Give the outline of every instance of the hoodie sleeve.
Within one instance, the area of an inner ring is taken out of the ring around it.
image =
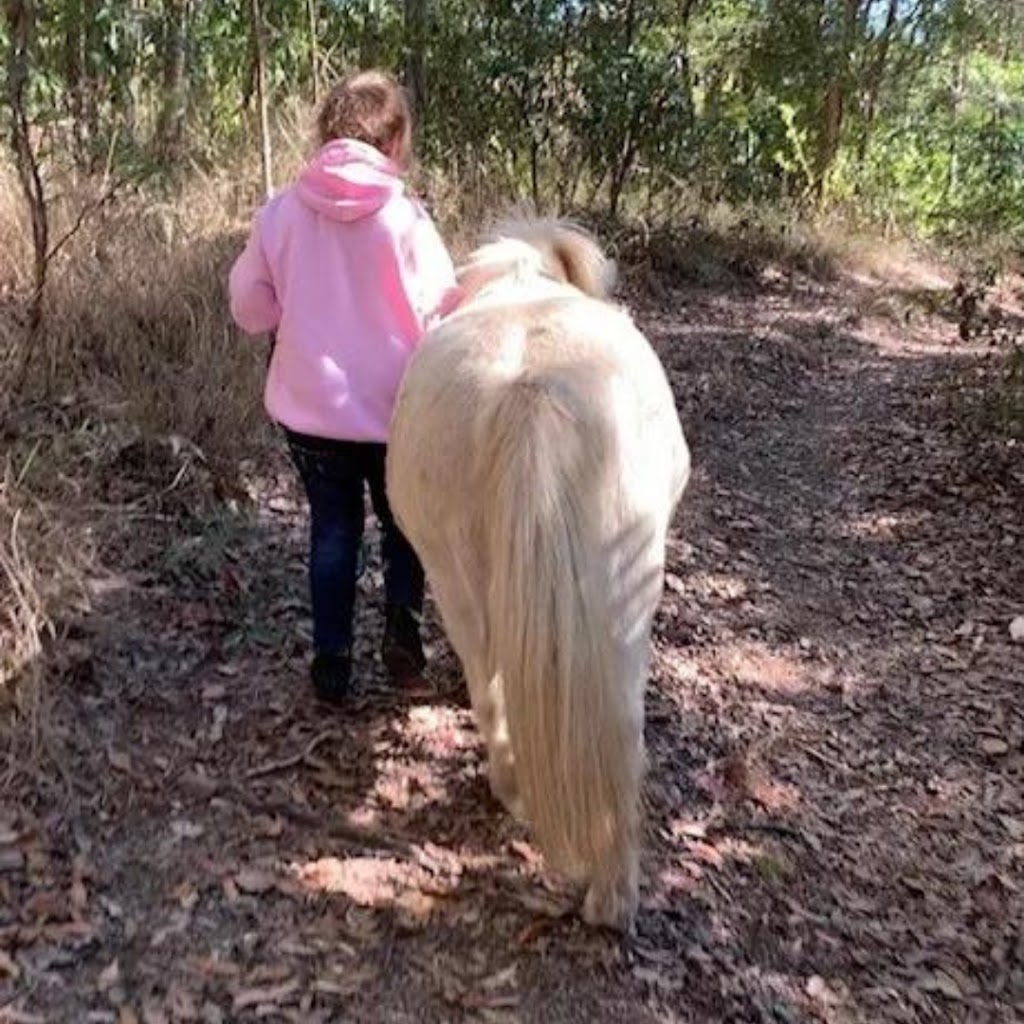
[[[232,267],[229,278],[229,293],[231,314],[238,326],[247,333],[255,335],[275,329],[279,324],[281,311],[262,243],[262,213],[256,217],[245,248]]]
[[[428,214],[421,209],[417,222],[409,256],[413,277],[417,284],[417,313],[425,332],[456,307],[459,298],[454,267],[448,251]]]

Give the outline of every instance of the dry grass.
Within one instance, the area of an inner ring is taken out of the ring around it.
[[[85,600],[84,574],[91,560],[91,548],[86,531],[74,527],[54,506],[40,500],[24,483],[38,452],[39,444],[25,451],[6,453],[0,479],[0,779],[29,766],[44,743],[47,701],[45,655],[48,644],[55,638],[58,617]]]
[[[27,308],[31,254],[28,227],[12,174],[0,170],[0,370],[5,398],[0,424],[4,441],[0,503],[0,732],[9,759],[40,729],[47,647],[71,607],[81,605],[94,554],[86,538],[103,536],[105,519],[115,524],[128,503],[139,503],[141,489],[190,491],[200,465],[208,499],[219,482],[228,490],[241,462],[264,451],[271,434],[262,411],[261,391],[267,344],[244,339],[231,325],[223,296],[228,268],[242,241],[259,192],[250,177],[194,175],[174,194],[125,189],[96,209],[60,250],[51,264],[42,331],[33,339],[27,335]],[[60,239],[106,185],[65,175],[53,178],[52,239]],[[134,458],[140,452],[163,453],[174,472],[160,476]]]
[[[12,464],[8,458],[0,488],[0,631],[0,700],[15,700],[25,694],[15,692],[14,683],[28,671],[34,670],[42,650],[44,637],[53,629],[43,593],[44,583],[42,577],[46,530],[38,525],[39,515],[34,516],[24,495],[20,493]]]
[[[230,323],[223,295],[228,268],[244,239],[245,226],[238,209],[244,201],[231,181],[199,180],[174,201],[139,195],[125,196],[97,213],[55,259],[47,292],[43,330],[30,352],[27,394],[47,401],[71,394],[116,409],[146,436],[182,435],[201,448],[211,461],[226,465],[258,445],[263,418],[259,398],[265,348],[241,338]]]
[[[729,285],[739,280],[758,280],[767,269],[786,275],[803,274],[825,280],[833,278],[843,257],[843,237],[834,226],[818,225],[769,210],[744,210],[722,205],[680,213],[678,217],[650,222],[640,217],[626,219],[617,224],[595,224],[599,234],[612,240],[615,254],[637,285],[659,287],[667,283],[685,283],[712,287]]]

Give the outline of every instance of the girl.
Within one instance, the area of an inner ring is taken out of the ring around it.
[[[428,214],[407,192],[401,177],[411,158],[411,118],[404,92],[392,75],[369,70],[348,76],[324,99],[317,121],[320,149],[293,184],[258,212],[247,246],[231,270],[229,286],[232,316],[250,335],[277,330],[265,391],[268,414],[285,429],[290,451],[308,497],[311,515],[310,573],[314,627],[313,686],[320,699],[339,703],[349,690],[357,565],[364,525],[364,490],[367,486],[382,530],[386,597],[386,622],[382,654],[391,678],[399,683],[419,674],[425,663],[419,632],[424,586],[423,569],[392,517],[385,490],[385,452],[391,414],[405,366],[426,329],[456,293],[453,264]]]

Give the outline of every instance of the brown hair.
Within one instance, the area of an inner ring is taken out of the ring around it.
[[[378,70],[366,70],[347,75],[336,85],[322,102],[317,118],[317,128],[320,144],[325,145],[334,139],[352,138],[373,146],[391,156],[396,140],[400,141],[399,162],[405,162],[409,156],[411,132],[411,114],[405,91],[395,77],[386,72]]]

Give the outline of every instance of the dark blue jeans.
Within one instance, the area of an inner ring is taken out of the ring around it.
[[[309,500],[311,517],[309,570],[312,598],[315,650],[338,653],[351,649],[354,611],[365,516],[364,496],[367,486],[381,530],[386,603],[408,607],[418,614],[423,609],[424,573],[416,554],[394,521],[387,498],[385,483],[385,444],[339,441],[286,432],[289,447]]]

